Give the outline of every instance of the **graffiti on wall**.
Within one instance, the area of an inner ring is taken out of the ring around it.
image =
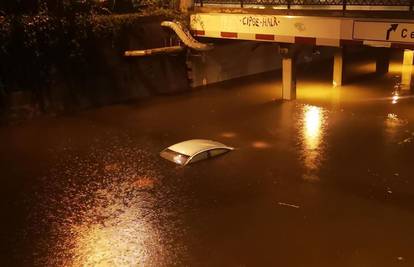
[[[241,22],[243,26],[254,27],[277,27],[280,23],[280,22],[276,16],[271,17],[257,16],[244,16],[241,20]]]

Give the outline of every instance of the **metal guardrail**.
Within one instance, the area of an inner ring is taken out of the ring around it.
[[[378,7],[382,6],[387,7],[406,7],[412,12],[414,5],[414,0],[195,0],[195,3],[202,7],[205,4],[223,5],[227,4],[243,7],[248,5],[251,6],[278,6],[285,7],[289,9],[293,6],[341,6],[344,11],[350,6],[369,6]]]

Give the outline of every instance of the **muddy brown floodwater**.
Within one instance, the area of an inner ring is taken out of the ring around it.
[[[280,102],[280,76],[275,73],[219,85],[176,96],[164,96],[141,102],[100,108],[58,118],[42,118],[0,128],[1,225],[1,266],[319,266],[414,266],[414,99],[409,91],[402,91],[399,85],[401,65],[394,61],[387,77],[363,76],[340,88],[332,88],[330,64],[320,63],[309,66],[300,72],[298,86],[298,101]],[[158,156],[159,151],[173,143],[194,138],[214,139],[237,149],[221,157],[180,168]],[[350,66],[354,72],[373,72],[373,61],[361,61]]]

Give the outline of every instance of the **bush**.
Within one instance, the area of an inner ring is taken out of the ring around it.
[[[176,8],[178,5],[178,0],[22,0],[18,1],[14,0],[2,0],[0,3],[0,11],[1,11],[7,14],[35,14],[46,7],[51,13],[60,14],[66,13],[70,10],[75,10],[78,12],[90,12],[90,10],[94,10],[97,12],[101,12],[105,9],[115,13],[124,13],[140,11],[146,8]]]
[[[119,34],[135,24],[145,15],[154,15],[177,19],[180,15],[172,9],[162,8],[162,0],[145,0],[146,4],[152,7],[141,11],[143,12],[124,15],[98,15],[92,5],[87,5],[90,1],[71,1],[67,0],[55,1],[50,0],[39,3],[33,4],[28,6],[36,6],[37,10],[35,14],[10,14],[0,17],[0,84],[4,84],[5,91],[26,90],[31,90],[39,94],[42,89],[47,87],[53,78],[53,74],[57,69],[65,73],[87,72],[88,64],[95,55],[95,45],[102,39],[112,42],[114,49],[121,49],[116,45],[119,40]],[[56,13],[49,10],[53,2],[62,4],[61,12]],[[74,2],[82,2],[81,6],[72,4]]]

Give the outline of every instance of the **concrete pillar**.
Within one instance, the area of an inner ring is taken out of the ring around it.
[[[341,86],[343,85],[344,79],[344,69],[345,65],[344,58],[344,50],[345,49],[341,48],[337,50],[336,50],[334,54],[333,73],[333,85],[334,87]]]
[[[181,11],[187,13],[185,12],[189,12],[187,11],[192,8],[194,4],[194,1],[192,0],[180,0],[180,6],[179,6]]]
[[[404,50],[404,55],[402,68],[401,81],[401,89],[406,90],[410,90],[414,79],[413,78],[413,69],[414,51],[410,50]]]
[[[390,49],[388,48],[376,48],[376,73],[380,75],[383,75],[388,73],[389,72],[390,54]]]
[[[285,55],[287,56],[283,56],[282,63],[282,96],[283,100],[295,100],[296,98],[296,56],[294,55]]]

